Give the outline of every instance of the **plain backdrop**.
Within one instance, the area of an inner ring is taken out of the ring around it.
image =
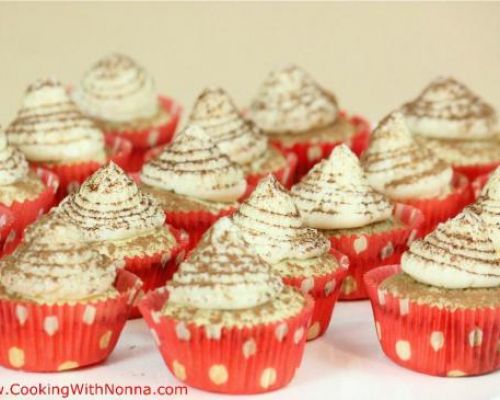
[[[406,100],[415,96],[429,80],[439,75],[455,75],[496,106],[500,108],[500,3],[136,3],[83,3],[15,4],[0,4],[0,124],[5,126],[14,115],[26,86],[37,77],[54,76],[68,83],[76,81],[88,67],[104,54],[114,51],[124,52],[134,57],[154,75],[160,92],[173,96],[189,110],[197,93],[206,86],[219,85],[227,89],[242,107],[247,103],[269,70],[293,62],[302,66],[324,85],[336,93],[343,108],[366,115],[373,120],[377,120]]]

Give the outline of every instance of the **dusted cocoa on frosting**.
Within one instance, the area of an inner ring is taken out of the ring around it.
[[[362,162],[368,181],[375,189],[395,199],[419,198],[436,197],[450,190],[453,173],[451,166],[437,157],[431,150],[416,143],[409,130],[401,113],[395,112],[383,119],[371,135],[370,144],[367,150],[363,153]]]
[[[393,206],[383,195],[372,188],[367,181],[358,159],[346,145],[342,144],[336,147],[328,159],[323,160],[314,166],[312,170],[297,184],[291,190],[292,195],[304,219],[305,225],[321,229],[331,229],[354,228],[371,224],[379,221],[383,221],[391,218]]]
[[[11,185],[24,179],[27,177],[29,169],[28,163],[23,153],[19,150],[7,144],[7,139],[5,134],[0,127],[0,192],[2,186]]]
[[[15,119],[6,130],[9,143],[19,148],[26,156],[27,160],[45,162],[100,161],[105,160],[104,139],[103,134],[92,121],[83,115],[67,94],[65,86],[53,79],[41,79],[29,86],[25,94],[22,105]]]
[[[244,202],[233,216],[234,223],[241,229],[243,237],[261,257],[272,264],[288,259],[305,259],[318,257],[329,251],[330,245],[329,241],[315,229],[303,227],[303,221],[298,209],[289,193],[281,186],[274,177],[271,175],[261,181],[248,199]]]
[[[439,78],[430,83],[416,99],[403,105],[402,109],[406,117],[409,128],[413,133],[435,138],[452,139],[466,139],[470,140],[491,137],[495,135],[494,129],[497,121],[496,113],[492,106],[485,102],[467,87],[453,78]]]
[[[424,238],[411,243],[409,250],[403,254],[401,263],[403,271],[412,276],[415,280],[429,285],[453,289],[458,289],[478,287],[493,287],[500,286],[500,255],[496,250],[493,242],[490,237],[487,225],[471,208],[466,208],[462,213],[444,223],[438,225],[437,229],[429,234]]]
[[[97,171],[83,183],[78,192],[67,197],[59,207],[59,212],[63,218],[67,219],[81,228],[89,240],[118,240],[136,236],[162,226],[165,219],[164,213],[156,201],[150,196],[142,193],[135,182],[119,167],[112,162]]]
[[[491,237],[498,251],[500,252],[500,167],[498,167],[490,176],[477,201],[473,206],[476,212],[480,215],[487,225],[489,229]]]

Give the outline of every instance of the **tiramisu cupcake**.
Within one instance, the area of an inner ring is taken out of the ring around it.
[[[367,181],[358,159],[346,145],[339,145],[333,151],[330,157],[317,164],[291,191],[293,197],[307,226],[319,229],[321,233],[330,240],[332,247],[347,255],[350,261],[349,274],[344,281],[340,299],[358,299],[367,298],[362,279],[363,273],[374,267],[399,261],[400,254],[406,249],[407,242],[413,238],[422,221],[422,216],[418,209],[405,205],[394,205],[382,194],[371,187]]]
[[[415,100],[405,104],[402,108],[411,132],[415,134],[420,142],[429,147],[439,157],[452,165],[455,170],[467,176],[472,180],[478,176],[494,169],[500,162],[500,136],[497,126],[497,118],[495,110],[463,84],[452,78],[439,78],[429,84]]]
[[[189,234],[191,246],[195,245],[201,236],[216,220],[222,216],[231,214],[239,205],[238,200],[245,194],[247,185],[241,167],[220,151],[218,147],[209,137],[202,128],[196,125],[188,125],[185,130],[181,132],[171,144],[165,147],[161,153],[144,164],[140,174],[141,187],[143,191],[152,195],[159,201],[165,212],[169,223],[177,228],[186,230]]]
[[[322,335],[328,328],[335,304],[338,298],[342,281],[347,273],[348,261],[346,257],[339,253],[330,249],[330,242],[315,229],[305,227],[298,209],[289,193],[279,184],[273,176],[269,176],[260,182],[256,189],[240,207],[233,216],[234,222],[242,232],[242,236],[250,248],[272,266],[272,270],[281,277],[285,283],[298,289],[314,298],[314,309],[310,326],[307,332],[307,339],[312,340]]]
[[[141,66],[128,56],[120,54],[111,54],[101,59],[90,68],[84,75],[80,83],[76,85],[72,93],[72,97],[84,113],[95,120],[98,125],[105,133],[124,137],[132,143],[134,148],[130,162],[128,166],[131,171],[138,171],[142,165],[145,151],[151,147],[169,142],[172,138],[180,116],[180,107],[171,99],[158,95],[154,81],[150,74]]]
[[[56,210],[57,214],[79,227],[83,232],[85,240],[89,242],[102,253],[114,260],[121,261],[125,268],[139,277],[144,283],[143,290],[147,291],[163,285],[173,274],[177,267],[177,256],[184,251],[187,244],[187,238],[182,238],[179,232],[166,225],[164,212],[156,200],[150,196],[142,193],[135,182],[129,178],[123,170],[112,162],[97,171],[85,181],[78,192],[67,197]]]
[[[402,273],[398,266],[386,266],[371,271],[365,275],[366,282],[373,308],[378,337],[386,355],[397,363],[407,368],[428,374],[453,377],[484,374],[500,369],[500,355],[499,351],[500,333],[500,256],[489,236],[488,227],[481,218],[467,207],[461,214],[443,224],[423,239],[413,242],[401,261]]]
[[[225,393],[240,394],[260,393],[278,389],[289,383],[300,364],[305,344],[305,333],[312,309],[312,299],[293,288],[283,285],[279,277],[272,272],[270,265],[254,253],[242,238],[238,228],[227,217],[220,220],[207,232],[199,246],[180,266],[179,270],[165,288],[149,293],[139,306],[157,341],[167,366],[180,381],[203,390]]]
[[[69,97],[64,86],[58,81],[51,79],[41,79],[29,86],[26,90],[22,105],[15,119],[6,130],[7,138],[10,144],[20,149],[33,166],[40,166],[53,172],[59,177],[60,181],[58,196],[61,200],[68,192],[75,191],[83,181],[109,159],[113,160],[122,165],[127,162],[131,149],[131,144],[122,139],[111,139],[105,140],[102,132],[92,121],[83,115]]]
[[[432,231],[439,222],[443,222],[459,213],[464,206],[472,201],[472,195],[467,178],[458,174],[454,175],[452,167],[446,162],[438,158],[430,149],[417,143],[412,136],[401,113],[395,112],[385,117],[372,134],[369,146],[361,158],[367,179],[371,186],[388,197],[393,201],[410,205],[417,208],[423,213],[425,220],[420,233],[424,235]]]
[[[340,143],[347,143],[359,155],[367,145],[369,133],[369,125],[359,117],[350,118],[341,112],[335,96],[323,88],[317,83],[302,69],[296,66],[289,66],[282,69],[271,72],[262,84],[249,109],[249,116],[274,144],[285,150],[296,154],[298,158],[296,180],[300,179],[313,165],[322,159],[328,157],[333,148]]]
[[[26,234],[26,240],[13,254],[2,259],[0,265],[0,364],[8,368],[32,371],[60,371],[78,368],[101,362],[112,352],[127,318],[130,305],[140,285],[140,281],[130,273],[116,270],[116,265],[110,259],[83,243],[81,231],[75,226],[56,218],[45,218],[43,223],[35,224]]]

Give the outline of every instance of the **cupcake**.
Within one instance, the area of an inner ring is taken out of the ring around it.
[[[249,116],[263,132],[267,135],[272,143],[288,152],[296,154],[298,162],[295,180],[299,180],[312,166],[322,159],[328,157],[333,148],[340,143],[348,143],[358,155],[366,148],[369,132],[369,125],[359,117],[349,118],[339,110],[338,104],[334,95],[324,89],[317,83],[303,70],[296,66],[289,66],[282,69],[271,72],[261,86],[249,109]]]
[[[487,225],[473,210],[466,208],[461,214],[443,224],[423,239],[413,242],[401,261],[402,273],[397,265],[378,268],[366,274],[365,279],[372,304],[378,336],[383,350],[390,359],[407,368],[427,374],[452,377],[483,374],[500,369],[500,356],[498,344],[500,340],[500,257],[490,238]]]
[[[138,171],[143,163],[144,153],[151,147],[169,142],[172,138],[180,116],[180,107],[171,99],[158,95],[154,80],[145,69],[128,56],[120,54],[111,54],[101,59],[90,68],[84,75],[80,83],[76,85],[72,93],[73,99],[87,116],[91,117],[106,134],[114,135],[126,138],[133,144],[133,152],[128,167],[130,171]]]
[[[440,159],[428,148],[417,143],[412,136],[405,122],[403,115],[399,112],[394,112],[385,118],[372,133],[369,146],[361,158],[367,179],[371,186],[388,197],[393,201],[410,205],[420,210],[426,219],[421,229],[421,234],[425,235],[434,229],[439,222],[443,222],[459,213],[466,204],[472,201],[472,197],[467,178],[458,174],[454,175],[452,167],[446,162]]]
[[[0,260],[0,353],[0,364],[8,368],[30,371],[51,372],[78,368],[101,362],[109,356],[115,346],[128,315],[130,303],[135,297],[140,281],[130,273],[123,271],[117,272],[114,262],[82,242],[82,232],[75,226],[56,218],[45,218],[43,223],[35,224],[26,234],[26,241],[11,255]]]
[[[227,216],[218,221],[205,235],[200,244],[180,266],[179,270],[165,288],[150,293],[140,303],[141,311],[155,338],[168,368],[181,381],[191,386],[207,391],[236,394],[260,393],[278,389],[289,383],[300,364],[305,344],[305,333],[312,309],[312,299],[293,288],[283,285],[279,276],[273,273],[269,264],[250,250],[239,230]]]
[[[310,325],[307,332],[307,339],[311,340],[323,335],[329,325],[335,304],[338,298],[342,282],[347,273],[348,261],[346,257],[339,253],[331,250],[329,241],[315,229],[305,227],[301,216],[291,196],[276,180],[272,175],[261,181],[255,190],[233,215],[234,224],[241,230],[243,239],[247,242],[249,247],[272,266],[272,270],[283,279],[284,283],[296,288],[314,298],[314,309]]]
[[[150,196],[141,192],[136,183],[132,180],[113,162],[101,168],[85,181],[78,192],[67,197],[55,211],[60,217],[76,225],[83,233],[84,239],[92,244],[98,250],[113,260],[118,261],[124,268],[140,278],[144,282],[143,290],[147,291],[164,285],[167,280],[171,278],[177,267],[177,257],[182,258],[182,253],[187,245],[187,238],[183,238],[180,233],[165,224],[165,214],[156,200]]]
[[[197,99],[190,116],[189,121],[202,127],[209,136],[217,145],[221,152],[225,154],[242,168],[248,183],[249,192],[254,189],[260,179],[270,173],[274,174],[279,181],[286,187],[291,185],[296,165],[296,157],[290,153],[287,157],[275,147],[269,144],[267,138],[253,122],[243,117],[228,94],[221,88],[205,89]]]
[[[6,240],[12,248],[17,244],[25,227],[33,222],[42,214],[49,210],[54,203],[59,180],[55,175],[42,169],[30,170],[27,160],[21,151],[7,144],[5,133],[0,129],[0,205],[6,208],[9,215],[10,229],[8,236],[2,235],[2,242]],[[7,218],[0,218],[0,224],[2,228],[6,226]]]
[[[399,261],[400,254],[406,249],[407,244],[416,234],[422,219],[421,213],[415,208],[405,205],[394,205],[382,194],[371,187],[368,182],[357,158],[346,145],[339,145],[333,151],[329,158],[321,161],[297,184],[290,190],[306,226],[318,229],[331,243],[332,247],[347,255],[350,261],[349,273],[343,282],[340,299],[362,299],[367,297],[362,279],[363,273],[374,267]]]
[[[196,245],[202,235],[216,220],[222,216],[231,214],[239,205],[237,200],[245,194],[247,185],[241,167],[220,151],[218,147],[210,138],[201,127],[194,125],[189,125],[186,129],[176,136],[175,140],[169,145],[165,147],[161,153],[143,165],[140,175],[141,189],[155,197],[163,208],[167,217],[168,223],[177,228],[185,230],[189,233],[191,246]]]
[[[490,232],[490,236],[494,243],[497,250],[500,252],[500,166],[490,176],[486,184],[480,193],[479,197],[473,207],[476,213],[480,215],[488,227]]]
[[[471,181],[479,175],[486,173],[494,169],[500,162],[500,137],[496,127],[497,121],[496,113],[492,106],[485,102],[464,85],[452,78],[439,78],[429,84],[416,99],[402,106],[402,110],[405,116],[409,128],[419,141],[433,151],[439,157],[453,166],[455,170],[467,176]]]
[[[41,79],[29,86],[26,90],[22,105],[15,119],[6,130],[7,139],[10,144],[20,149],[33,166],[40,166],[55,173],[60,179],[58,198],[61,199],[69,192],[76,190],[83,181],[109,159],[113,160],[123,165],[128,159],[131,148],[130,143],[124,140],[112,139],[105,140],[103,133],[92,121],[83,115],[69,97],[64,86],[58,81],[51,79]]]

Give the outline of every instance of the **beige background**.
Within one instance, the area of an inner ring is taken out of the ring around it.
[[[431,79],[440,74],[452,74],[463,80],[496,106],[500,108],[500,3],[314,3],[177,3],[39,4],[0,4],[0,124],[5,125],[13,117],[25,87],[31,80],[48,75],[56,76],[68,83],[78,79],[86,68],[103,54],[116,50],[130,54],[147,67],[156,78],[160,92],[175,96],[189,109],[197,92],[207,85],[222,85],[243,105],[249,100],[268,70],[292,62],[300,64],[321,82],[335,92],[344,108],[364,114],[375,121],[405,100],[414,96]]]

